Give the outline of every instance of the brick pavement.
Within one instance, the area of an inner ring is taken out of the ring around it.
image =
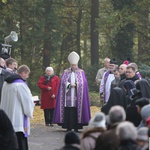
[[[43,125],[45,124],[31,124],[31,133],[29,137],[28,138],[29,150],[55,150],[61,148],[64,144],[64,137],[66,133],[66,131],[67,130],[63,129],[57,125],[54,125],[54,127],[48,127]],[[83,131],[80,131],[79,134],[80,137],[80,133]]]

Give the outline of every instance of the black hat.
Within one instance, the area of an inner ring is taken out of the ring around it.
[[[141,92],[135,88],[134,88],[130,90],[131,94],[131,99],[134,99],[136,97],[141,97]]]
[[[80,144],[80,138],[79,137],[75,132],[71,131],[69,132],[65,135],[65,143],[66,145],[75,144]]]
[[[144,97],[141,98],[136,100],[135,104],[141,107],[142,107],[150,103],[148,98]]]
[[[114,58],[110,60],[110,64],[117,64],[117,60],[116,62],[115,58]]]

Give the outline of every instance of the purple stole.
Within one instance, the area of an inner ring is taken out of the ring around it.
[[[26,115],[24,115],[24,128],[27,129],[28,125],[28,120]],[[12,83],[22,83],[26,84],[23,80],[19,79],[16,80]],[[28,133],[26,129],[24,135],[26,137],[28,137]]]
[[[140,72],[137,71],[136,74],[138,75],[139,79],[142,79],[142,77],[140,73]]]
[[[108,77],[110,73],[110,70],[109,70],[105,73],[104,80],[104,100],[106,103],[106,99],[105,92],[106,84]]]

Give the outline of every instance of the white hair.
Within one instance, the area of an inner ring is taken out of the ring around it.
[[[122,141],[131,140],[135,141],[137,138],[137,130],[135,126],[133,125],[134,124],[128,121],[123,121],[125,122],[122,122],[117,126],[116,131],[117,136],[118,135],[120,140]]]
[[[54,74],[54,71],[52,67],[47,67],[45,71],[45,72],[48,71],[52,71]]]
[[[112,124],[120,122],[125,121],[126,117],[126,114],[124,108],[121,106],[118,105],[114,106],[110,109],[109,114],[110,124]]]
[[[110,62],[110,58],[106,58],[105,57],[104,62]]]

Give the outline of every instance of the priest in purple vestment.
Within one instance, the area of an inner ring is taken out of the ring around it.
[[[78,62],[80,58],[78,54],[74,51],[70,53],[68,57],[68,61],[70,62],[70,68],[69,68],[65,70],[64,71],[61,77],[60,83],[57,96],[55,113],[54,118],[54,123],[56,123],[64,128],[68,130],[72,130],[73,129],[76,131],[78,131],[78,129],[83,129],[81,128],[85,125],[88,125],[88,123],[90,119],[90,103],[88,91],[88,86],[85,74],[83,70],[79,68],[78,67]]]

